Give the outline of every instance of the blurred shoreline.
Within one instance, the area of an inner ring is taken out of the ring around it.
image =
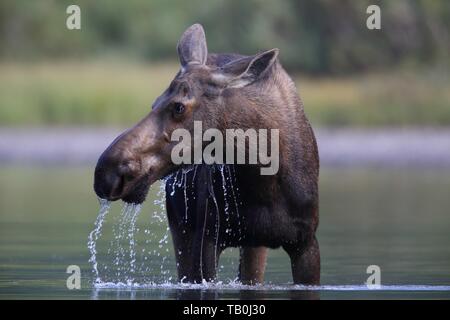
[[[322,167],[402,167],[445,168],[450,167],[450,128],[372,128],[368,129],[352,128],[323,128],[315,128],[318,143]],[[124,128],[102,127],[98,128],[84,127],[8,128],[4,127],[0,129],[0,165],[94,165],[100,154],[118,134],[122,132]]]

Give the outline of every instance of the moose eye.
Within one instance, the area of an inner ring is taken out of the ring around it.
[[[174,110],[173,108],[175,114],[180,115],[184,113],[185,112],[185,108],[184,104],[180,103],[175,103],[174,108]]]

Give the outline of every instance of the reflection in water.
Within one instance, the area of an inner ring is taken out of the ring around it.
[[[113,298],[122,299],[156,299],[205,300],[230,299],[262,300],[269,299],[310,300],[316,300],[320,299],[322,295],[326,294],[339,292],[358,295],[361,297],[374,297],[378,295],[396,297],[406,297],[421,294],[424,296],[435,296],[443,298],[450,298],[450,286],[399,285],[382,286],[377,289],[371,289],[364,285],[346,285],[332,286],[328,285],[318,286],[310,286],[288,285],[284,286],[272,285],[249,286],[233,284],[234,285],[223,285],[219,284],[211,285],[164,284],[166,285],[144,285],[139,288],[104,288],[93,288],[91,298],[94,299],[109,299]]]
[[[98,289],[96,288],[92,290],[91,299],[132,299],[158,299],[197,300],[241,299],[248,300],[286,299],[289,300],[316,300],[320,299],[320,291],[304,290],[287,290],[283,292],[267,290],[246,290],[232,291],[210,290],[206,289],[200,290],[171,289],[159,290],[156,291],[140,289]]]
[[[149,284],[137,285],[133,287],[128,287],[124,284],[105,283],[96,285],[92,292],[92,299],[103,299],[112,298],[115,294],[116,298],[137,299],[154,298],[157,294],[160,298],[167,299],[200,300],[231,299],[235,298],[251,300],[277,299],[281,298],[295,300],[317,300],[321,298],[321,294],[332,292],[358,293],[368,295],[382,293],[395,293],[399,294],[420,293],[438,293],[444,296],[450,297],[450,286],[434,285],[382,285],[376,288],[370,287],[366,285],[326,285],[314,286],[292,285],[260,285],[250,286],[233,282],[228,284],[218,283],[190,284],[182,283]]]

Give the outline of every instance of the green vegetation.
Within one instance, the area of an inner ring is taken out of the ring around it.
[[[175,73],[174,66],[162,66],[147,67],[143,65],[126,65],[109,63],[85,64],[72,63],[52,64],[48,63],[35,65],[27,64],[14,65],[10,64],[0,66],[0,123],[4,125],[9,124],[13,125],[74,124],[131,124],[143,117],[151,108],[151,103],[163,90]]]
[[[202,23],[206,31],[210,50],[217,52],[238,52],[246,54],[253,54],[261,50],[277,47],[283,52],[283,62],[288,69],[317,74],[344,74],[383,69],[405,64],[425,65],[438,61],[448,62],[450,19],[450,2],[446,0],[365,0],[343,1],[317,0],[285,0],[281,1],[263,0],[189,0],[151,0],[112,1],[108,0],[42,0],[38,1],[18,0],[1,0],[0,5],[0,58],[11,59],[56,59],[95,57],[104,58],[105,53],[153,61],[174,60],[176,53],[174,49],[179,36],[186,27],[196,22]],[[81,7],[82,31],[70,31],[65,28],[66,8],[69,4],[77,4]],[[373,31],[366,29],[367,7],[371,4],[378,4],[382,12],[382,31]]]
[[[197,0],[185,1],[139,0],[119,1],[97,0],[44,0],[40,1],[2,0],[0,5],[0,125],[84,125],[95,124],[130,125],[149,112],[151,103],[165,88],[177,70],[175,45],[184,29],[197,21],[204,25],[210,51],[251,54],[274,47],[280,48],[280,59],[291,74],[302,76],[296,77],[308,114],[315,125],[345,126],[408,125],[450,125],[449,72],[450,0],[360,0],[356,1],[300,0],[273,1],[269,0]],[[66,28],[66,8],[71,3],[81,7],[81,30],[71,31]],[[382,30],[368,30],[366,26],[368,4],[379,4],[382,14]]]
[[[149,65],[109,61],[98,63],[80,63],[0,64],[0,125],[132,125],[150,111],[152,102],[166,87],[177,71],[177,63],[169,64]],[[333,78],[295,77],[304,102],[307,113],[315,125],[341,126],[346,125],[360,126],[391,125],[450,125],[450,80],[447,72],[429,70],[421,72],[395,71],[388,73]]]

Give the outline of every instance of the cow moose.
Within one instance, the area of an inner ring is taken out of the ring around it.
[[[268,248],[283,248],[290,258],[294,284],[317,285],[320,281],[320,256],[318,243],[315,235],[318,224],[318,189],[319,161],[316,140],[294,83],[281,65],[278,58],[279,50],[273,49],[250,56],[235,54],[220,54],[208,53],[205,34],[202,25],[194,24],[183,33],[177,47],[181,68],[165,92],[154,101],[151,112],[133,127],[116,138],[100,157],[95,170],[94,189],[98,197],[112,201],[120,199],[132,203],[143,203],[151,184],[163,178],[166,184],[166,208],[174,246],[179,280],[185,282],[214,281],[220,253],[227,247],[240,247],[239,280],[245,284],[263,283]],[[170,139],[174,130],[181,128],[193,133],[195,121],[201,121],[204,130],[214,127],[222,132],[232,128],[262,128],[279,130],[279,170],[274,175],[261,175],[260,170],[261,164],[175,164],[170,155],[177,142]]]

